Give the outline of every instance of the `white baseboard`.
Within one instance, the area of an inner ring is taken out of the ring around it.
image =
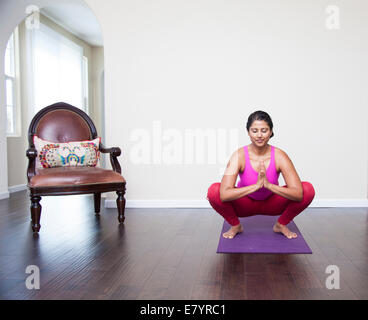
[[[211,208],[210,203],[206,200],[126,200],[126,208]],[[318,208],[327,207],[368,207],[368,199],[317,199],[313,200],[309,207],[320,207]],[[116,199],[105,199],[105,208],[116,208]]]
[[[313,207],[368,207],[368,199],[319,199],[312,201],[312,202],[310,206]]]
[[[27,185],[25,184],[20,184],[22,185],[17,185],[9,187],[8,186],[9,193],[12,193],[26,190],[27,189]]]
[[[9,198],[9,192],[0,192],[0,200]]]

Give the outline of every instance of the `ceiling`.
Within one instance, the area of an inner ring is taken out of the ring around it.
[[[92,10],[85,4],[81,1],[80,3],[60,4],[51,5],[40,9],[40,13],[44,15],[76,36],[93,46],[103,46],[102,32],[99,24]]]

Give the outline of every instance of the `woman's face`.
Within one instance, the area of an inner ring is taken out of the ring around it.
[[[269,140],[272,133],[272,132],[266,121],[262,120],[255,120],[250,127],[248,133],[253,144],[259,147],[261,147],[267,144]]]

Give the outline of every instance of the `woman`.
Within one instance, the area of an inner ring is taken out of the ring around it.
[[[207,198],[212,206],[232,227],[222,236],[231,239],[238,233],[242,232],[243,228],[238,217],[245,217],[255,215],[281,215],[273,227],[273,231],[284,235],[291,240],[298,236],[287,228],[287,224],[291,221],[312,202],[315,192],[311,183],[301,181],[291,161],[285,152],[278,148],[268,144],[269,140],[273,135],[273,124],[269,115],[262,111],[256,111],[249,116],[246,127],[252,144],[237,149],[232,155],[228,163],[221,183],[213,183],[208,190]],[[279,186],[278,178],[281,171],[286,184],[283,188]],[[235,183],[239,173],[240,180],[235,188]]]

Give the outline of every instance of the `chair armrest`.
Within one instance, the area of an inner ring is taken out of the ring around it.
[[[27,173],[28,183],[35,174],[35,167],[37,154],[37,150],[34,148],[29,148],[26,152],[26,156],[28,157],[29,161],[28,166]]]
[[[99,149],[101,153],[109,153],[110,155],[110,161],[113,171],[118,172],[120,175],[121,173],[121,168],[119,163],[117,157],[121,155],[121,150],[119,147],[115,147],[107,148],[101,143],[100,142]]]

